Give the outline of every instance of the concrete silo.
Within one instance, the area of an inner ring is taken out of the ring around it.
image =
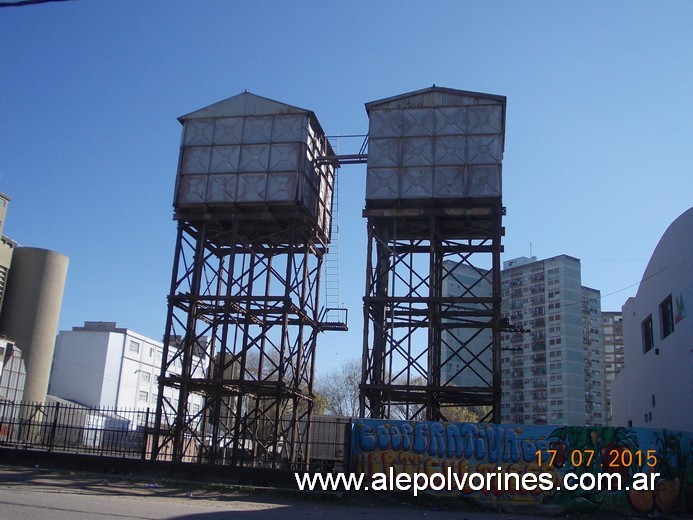
[[[26,379],[23,400],[33,402],[44,402],[46,397],[68,264],[68,258],[60,253],[44,249],[28,247],[14,247],[0,321],[0,333],[13,340],[22,351],[26,367]]]

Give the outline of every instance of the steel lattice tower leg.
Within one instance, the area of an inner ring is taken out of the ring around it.
[[[446,420],[455,407],[483,406],[489,409],[486,419],[500,422],[500,365],[501,299],[500,262],[503,207],[468,210],[458,209],[454,220],[432,208],[412,218],[407,212],[367,210],[363,213],[368,219],[368,240],[366,292],[364,300],[364,337],[360,405],[362,417],[414,420]]]
[[[310,237],[301,235],[301,228],[294,219],[283,229],[250,241],[243,232],[244,220],[236,219],[231,227],[227,222],[179,222],[164,341],[164,356],[160,375],[152,458],[229,464],[302,467],[309,462],[308,443],[312,404],[316,338],[320,330],[318,297],[324,249]]]

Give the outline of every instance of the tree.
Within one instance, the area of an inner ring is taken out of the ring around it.
[[[492,407],[487,405],[480,405],[478,406],[458,406],[447,408],[443,411],[449,423],[450,422],[460,422],[477,423],[489,419]]]
[[[324,414],[328,415],[338,415],[350,417],[357,417],[359,413],[359,386],[361,378],[361,363],[359,359],[349,359],[342,364],[339,368],[318,379],[316,386],[316,393],[322,396],[325,400]]]
[[[314,396],[312,413],[318,415],[322,415],[326,414],[328,404],[328,400],[323,394],[318,391],[314,390],[313,393]]]
[[[359,386],[361,378],[361,359],[349,359],[338,368],[322,377],[317,378],[313,392],[315,396],[313,413],[319,415],[337,415],[351,417],[359,417]],[[441,410],[447,422],[467,422],[476,423],[488,418],[491,410],[491,406],[449,406]],[[412,404],[408,405],[400,402],[391,404],[389,411],[390,418],[394,420],[425,420],[425,411],[422,404]],[[427,382],[421,377],[416,377],[411,380],[410,385],[415,386],[425,386]],[[403,384],[401,378],[394,384]]]

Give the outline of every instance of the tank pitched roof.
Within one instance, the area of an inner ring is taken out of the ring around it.
[[[315,118],[314,112],[276,101],[246,91],[239,94],[215,103],[203,108],[179,117],[178,120],[182,123],[188,119],[213,118],[220,117],[276,115],[277,114],[308,114]]]
[[[461,90],[437,86],[433,85],[432,87],[406,93],[370,102],[365,104],[366,110],[369,111],[373,108],[388,108],[387,105],[391,105],[393,108],[399,106],[406,106],[410,108],[421,108],[438,106],[442,104],[449,106],[452,99],[459,98],[460,104],[501,104],[505,106],[506,102],[506,97],[504,96]],[[446,103],[440,103],[444,99]]]

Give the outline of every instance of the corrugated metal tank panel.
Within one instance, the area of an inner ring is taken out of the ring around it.
[[[416,199],[501,198],[501,167],[504,141],[505,97],[433,87],[429,89],[366,104],[369,116],[369,139],[366,200],[382,202]]]
[[[318,226],[325,231],[329,230],[335,166],[327,164],[316,165],[316,157],[332,154],[323,131],[312,112],[266,99],[247,92],[180,118],[183,129],[177,183],[174,205],[177,210],[190,211],[212,207],[223,211],[224,206],[262,207],[271,209],[273,205],[297,205],[318,222]]]

